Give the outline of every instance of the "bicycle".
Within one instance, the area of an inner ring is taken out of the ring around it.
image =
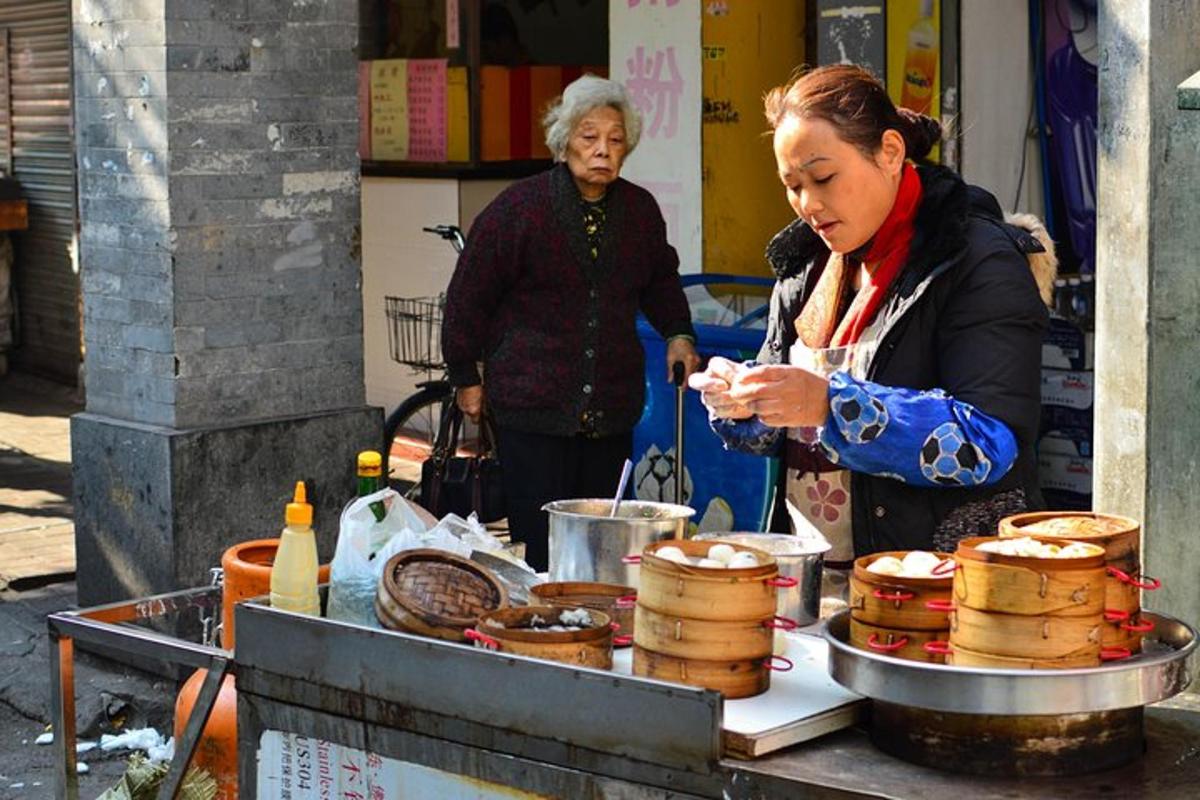
[[[383,470],[389,486],[414,502],[420,502],[421,467],[431,454],[441,419],[455,401],[455,393],[447,378],[441,352],[440,332],[445,300],[445,293],[432,297],[385,297],[391,360],[426,374],[427,379],[417,383],[417,391],[401,403],[387,418],[384,425]],[[461,229],[453,225],[437,225],[421,229],[448,241],[460,255],[465,245]],[[459,454],[472,454],[478,447],[478,428],[467,419],[460,439]],[[441,372],[441,378],[432,378],[433,372]]]

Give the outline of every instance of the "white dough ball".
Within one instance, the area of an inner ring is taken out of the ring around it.
[[[933,569],[939,562],[939,558],[931,552],[915,550],[907,553],[901,561],[903,574],[909,577],[928,577]]]
[[[660,558],[677,563],[685,564],[689,561],[687,556],[680,548],[673,546],[667,546],[659,549],[654,554]]]
[[[726,543],[717,543],[710,548],[707,555],[707,558],[728,564],[737,553],[734,547]]]
[[[867,571],[874,574],[889,575],[895,576],[903,572],[903,565],[901,561],[893,556],[884,556],[872,562],[867,568]]]
[[[745,551],[735,552],[735,554],[728,563],[729,568],[749,568],[759,566],[759,561],[755,554]]]
[[[726,564],[720,561],[709,558],[703,558],[698,562],[697,566],[704,568],[718,569],[722,569],[726,568]]]

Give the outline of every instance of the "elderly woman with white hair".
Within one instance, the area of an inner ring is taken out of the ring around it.
[[[690,375],[698,365],[690,316],[679,278],[677,253],[667,240],[663,216],[649,192],[619,177],[624,162],[638,142],[642,122],[621,84],[587,74],[572,83],[544,117],[546,141],[557,162],[549,171],[516,183],[498,196],[475,220],[447,293],[442,335],[443,353],[459,407],[474,419],[486,409],[496,426],[511,535],[526,544],[526,560],[539,571],[548,568],[547,519],[541,505],[556,499],[613,496],[623,462],[632,452],[632,431],[643,412],[644,352],[634,324],[640,309],[667,342],[668,380],[676,362]]]

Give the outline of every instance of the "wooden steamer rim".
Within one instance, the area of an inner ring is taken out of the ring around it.
[[[425,562],[443,565],[458,570],[474,582],[481,583],[490,590],[493,605],[489,608],[482,609],[480,613],[506,608],[510,603],[507,591],[495,575],[488,569],[474,562],[444,551],[431,548],[421,548],[401,552],[389,559],[383,570],[378,600],[385,592],[390,602],[429,627],[455,628],[461,630],[471,627],[475,624],[479,614],[469,612],[459,616],[452,616],[429,608],[416,601],[400,584],[399,575],[405,568],[418,567]]]
[[[535,614],[547,621],[557,620],[565,608],[546,605],[503,608],[481,614],[474,626],[479,632],[502,642],[506,640],[535,644],[566,644],[590,642],[600,642],[612,636],[612,617],[601,611],[587,609],[594,624],[577,631],[553,631],[509,626],[529,622]],[[503,628],[487,624],[490,619],[505,624]]]
[[[1039,566],[1050,566],[1050,571],[1066,571],[1104,569],[1106,565],[1106,554],[1102,546],[1091,542],[1078,542],[1094,548],[1099,551],[1090,556],[1073,558],[1042,558],[1030,556],[1011,556],[978,550],[977,546],[986,542],[998,540],[1002,537],[969,537],[960,541],[953,558],[973,561],[1034,569]],[[1028,538],[1059,546],[1075,542],[1077,540],[1052,537],[1032,536]]]
[[[684,576],[690,580],[709,581],[725,584],[760,581],[775,577],[778,573],[778,564],[774,556],[764,550],[734,543],[701,541],[685,539],[681,540],[665,540],[649,544],[644,548],[640,562],[643,570],[648,569],[672,576]],[[708,552],[716,544],[727,544],[739,552],[749,552],[755,555],[759,563],[756,567],[728,568],[712,568],[680,563],[659,557],[655,553],[666,546],[675,547],[692,557],[706,557]]]

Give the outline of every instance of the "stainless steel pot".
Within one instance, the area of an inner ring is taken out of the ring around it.
[[[550,502],[542,507],[549,515],[549,582],[586,581],[638,586],[638,567],[621,562],[625,556],[640,554],[646,545],[668,538],[683,538],[687,521],[695,512],[689,507],[673,504],[642,501],[622,501],[616,518],[609,518],[612,499],[576,499]]]
[[[830,545],[789,534],[759,533],[714,532],[696,535],[695,540],[718,541],[758,548],[771,554],[777,561],[780,575],[793,578],[798,582],[795,587],[779,589],[777,614],[804,626],[816,622],[819,617],[823,558]]]

